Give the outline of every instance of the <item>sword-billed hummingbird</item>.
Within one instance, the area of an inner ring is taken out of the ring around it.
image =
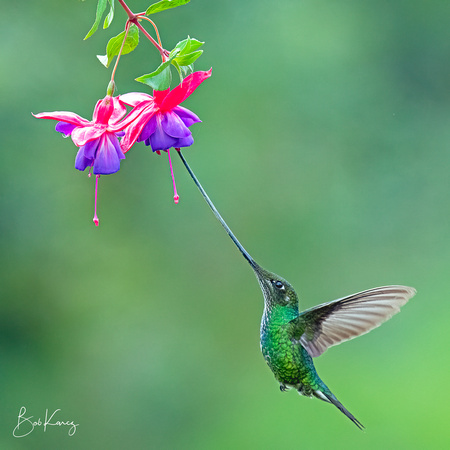
[[[377,327],[400,311],[400,307],[416,294],[415,288],[392,285],[367,290],[305,310],[300,313],[298,297],[292,285],[283,278],[262,268],[254,260],[237,239],[211,201],[179,150],[179,155],[190,175],[214,214],[254,271],[264,296],[264,308],[260,332],[260,343],[263,356],[279,384],[281,392],[293,388],[297,390],[299,394],[310,397],[314,397],[334,405],[361,429],[365,428],[342,404],[319,377],[314,366],[313,358],[322,354],[327,348],[366,333]]]

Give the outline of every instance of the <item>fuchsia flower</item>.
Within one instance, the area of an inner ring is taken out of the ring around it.
[[[87,120],[72,112],[60,111],[39,113],[33,116],[39,118],[57,120],[56,131],[61,132],[66,137],[70,135],[76,146],[80,147],[75,160],[75,166],[78,170],[84,171],[86,167],[92,167],[95,175],[116,173],[120,168],[120,160],[125,158],[119,144],[117,136],[127,125],[124,120],[121,124],[116,124],[126,113],[126,107],[116,98],[107,95],[104,99],[98,101],[95,107],[92,121]]]
[[[189,128],[192,124],[202,121],[192,111],[178,105],[189,97],[203,81],[211,76],[212,69],[206,72],[202,71],[195,72],[185,78],[180,85],[171,90],[155,91],[153,97],[148,94],[135,92],[122,95],[118,98],[122,103],[134,107],[129,116],[131,124],[126,130],[125,135],[121,142],[122,151],[126,153],[135,142],[145,141],[145,145],[150,145],[153,151],[158,152],[162,150],[166,151],[172,147],[177,148],[190,146],[193,142],[193,138]]]
[[[182,147],[192,146],[193,140],[189,127],[200,120],[193,112],[178,105],[190,96],[203,81],[211,76],[211,69],[206,72],[195,72],[184,79],[180,85],[171,90],[155,91],[153,96],[141,93],[131,93],[116,97],[108,95],[103,99],[98,101],[95,107],[92,121],[87,120],[72,112],[62,111],[46,112],[33,115],[37,118],[57,120],[56,130],[66,137],[71,136],[74,143],[79,149],[75,159],[75,168],[83,172],[88,166],[96,176],[94,222],[98,227],[97,206],[98,176],[117,172],[120,168],[120,160],[125,158],[124,154],[137,142],[143,141],[158,153],[162,150],[167,152],[173,181],[175,203],[178,199],[170,156],[169,148],[174,147],[178,150]],[[133,107],[130,113],[124,118],[127,111],[125,104]],[[123,136],[119,145],[118,137]]]
[[[134,108],[126,119],[131,124],[126,128],[125,135],[121,141],[122,152],[126,153],[136,142],[145,141],[146,146],[151,146],[152,150],[160,154],[161,150],[166,151],[168,155],[174,191],[174,201],[178,204],[179,197],[177,193],[169,149],[173,147],[178,150],[182,147],[190,146],[194,141],[189,128],[192,124],[202,121],[193,112],[179,105],[191,95],[202,82],[211,76],[212,70],[195,72],[185,78],[182,83],[172,90],[154,91],[154,96],[142,93],[129,93],[120,96],[119,101]]]
[[[123,134],[122,130],[130,123],[126,121],[118,122],[126,113],[126,107],[115,98],[108,95],[103,99],[98,101],[95,107],[92,121],[87,120],[72,112],[62,111],[46,112],[33,115],[37,118],[57,120],[56,131],[60,132],[66,137],[70,135],[76,146],[80,147],[75,160],[75,168],[83,172],[86,167],[93,167],[93,172],[96,176],[94,223],[98,226],[99,221],[96,213],[98,182],[99,175],[116,173],[120,168],[120,159],[126,158],[120,147],[117,135]]]

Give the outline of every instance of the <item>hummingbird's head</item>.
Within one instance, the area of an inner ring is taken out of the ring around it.
[[[252,267],[257,277],[264,296],[265,306],[269,308],[276,306],[289,307],[298,309],[298,297],[293,287],[288,281],[281,277],[262,268],[255,263]]]

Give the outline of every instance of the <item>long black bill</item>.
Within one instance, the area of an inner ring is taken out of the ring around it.
[[[229,236],[242,254],[256,272],[260,271],[260,267],[254,260],[251,256],[245,249],[235,236],[216,208],[209,197],[190,167],[179,149],[177,152],[191,177],[208,205]]]

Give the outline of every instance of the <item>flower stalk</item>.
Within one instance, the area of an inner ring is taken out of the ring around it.
[[[179,200],[179,196],[177,192],[174,174],[172,164],[170,153],[170,152],[169,148],[167,151],[169,163],[171,174],[172,179],[173,183],[174,195],[174,200],[175,204],[178,204]],[[181,150],[178,147],[177,151]]]
[[[124,45],[126,41],[131,24],[131,22],[127,20],[125,27],[124,37],[119,53],[118,53],[114,67],[112,71],[111,78],[111,82],[109,83],[113,83],[113,93],[114,91],[114,78],[115,74],[123,49]],[[109,88],[108,91],[108,95],[114,95],[109,93]]]
[[[96,227],[97,226],[98,228],[99,224],[99,220],[97,214],[97,204],[98,186],[98,181],[100,177],[100,175],[96,175],[95,187],[95,191],[94,210],[94,214],[93,221]]]
[[[131,24],[131,23],[135,24],[150,41],[158,50],[160,54],[163,61],[165,61],[165,51],[160,44],[158,44],[139,22],[140,18],[145,18],[145,13],[134,14],[125,2],[124,0],[118,0],[121,5],[124,9],[128,16],[128,20],[127,23]],[[157,35],[159,37],[158,32]]]

